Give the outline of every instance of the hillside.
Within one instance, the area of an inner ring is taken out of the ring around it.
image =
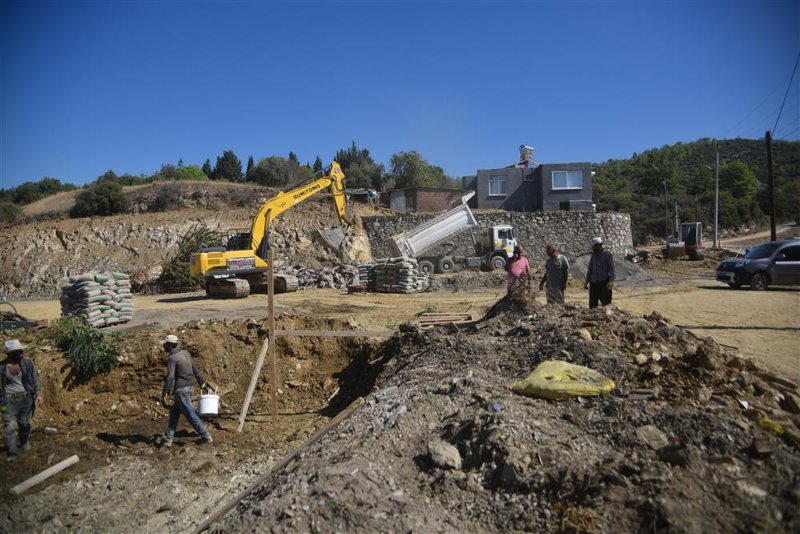
[[[613,210],[631,213],[635,241],[640,243],[653,236],[662,238],[671,232],[676,204],[682,221],[701,220],[713,232],[716,165],[716,151],[719,149],[720,231],[761,227],[768,220],[769,206],[767,183],[768,171],[765,143],[761,140],[720,140],[702,139],[691,143],[679,143],[635,154],[629,159],[612,160],[595,165],[594,192],[598,210]],[[775,180],[778,221],[800,221],[800,142],[774,141],[773,146],[773,164]]]
[[[66,276],[93,270],[116,270],[130,273],[136,283],[151,280],[158,276],[162,262],[187,231],[199,225],[226,233],[230,230],[248,229],[255,211],[276,191],[267,188],[241,184],[227,184],[203,182],[175,182],[125,188],[133,213],[115,216],[69,219],[63,217],[74,197],[74,192],[59,193],[25,207],[40,220],[18,225],[0,235],[0,294],[11,298],[56,297],[60,294],[60,283]],[[271,242],[275,245],[277,266],[300,263],[311,267],[334,266],[343,261],[334,254],[312,242],[314,230],[339,224],[330,200],[323,194],[283,214],[275,224]],[[357,216],[362,206],[354,203],[349,207]],[[165,206],[167,211],[154,211]]]

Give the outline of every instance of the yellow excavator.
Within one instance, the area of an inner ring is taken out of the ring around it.
[[[201,276],[205,279],[206,292],[209,298],[243,298],[254,292],[266,292],[268,263],[269,235],[271,222],[285,211],[326,189],[330,190],[340,223],[349,228],[352,224],[346,215],[346,194],[344,180],[345,176],[338,163],[333,160],[328,174],[315,179],[322,171],[303,180],[265,202],[253,219],[249,233],[236,233],[228,238],[225,247],[204,248],[201,252],[190,255],[189,271],[192,276]],[[275,273],[275,293],[283,293],[297,290],[298,282],[295,276]]]

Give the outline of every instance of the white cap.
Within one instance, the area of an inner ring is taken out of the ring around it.
[[[9,353],[17,351],[21,351],[26,347],[17,339],[13,339],[5,341],[4,346],[4,352]]]
[[[595,237],[591,239],[591,246],[592,246],[603,243],[603,239],[600,237]]]
[[[163,345],[168,343],[173,344],[178,344],[179,340],[178,340],[177,336],[173,335],[174,334],[169,334],[162,340],[161,344]]]

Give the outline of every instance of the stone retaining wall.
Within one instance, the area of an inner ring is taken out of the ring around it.
[[[630,253],[633,247],[630,217],[627,213],[570,211],[533,212],[476,211],[475,215],[480,227],[504,224],[513,225],[517,239],[526,249],[526,256],[544,258],[544,248],[547,243],[553,243],[570,259],[588,253],[591,237],[600,236],[605,240],[605,248],[620,256]],[[363,227],[368,236],[373,257],[380,258],[391,256],[385,241],[392,235],[409,230],[439,214],[414,214],[389,216],[374,216],[362,217]],[[463,232],[452,240],[456,245],[455,255],[474,255],[470,232]]]

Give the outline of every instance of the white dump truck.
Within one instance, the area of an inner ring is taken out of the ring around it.
[[[446,273],[453,272],[457,265],[493,269],[501,269],[513,254],[513,250],[517,243],[512,225],[498,225],[485,228],[478,228],[477,221],[466,202],[476,193],[471,191],[462,197],[460,205],[408,231],[397,234],[389,238],[387,245],[394,256],[410,257],[418,260],[419,269],[426,273]],[[448,240],[467,230],[470,231],[475,251],[475,256],[458,256],[451,254],[456,246]],[[424,254],[440,244],[445,251],[443,255],[428,255]]]

